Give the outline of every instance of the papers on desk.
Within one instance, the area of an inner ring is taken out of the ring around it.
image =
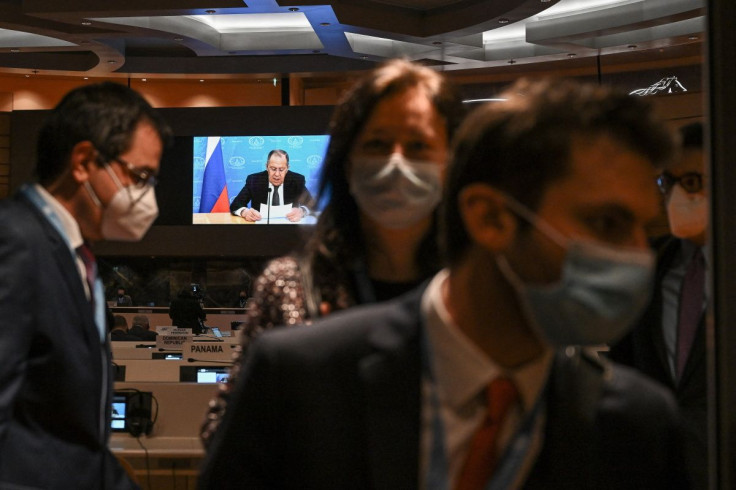
[[[258,224],[294,224],[286,218],[286,214],[292,211],[292,203],[281,205],[270,205],[270,219],[269,216],[269,208],[267,204],[260,204],[259,212],[263,218],[255,223]]]

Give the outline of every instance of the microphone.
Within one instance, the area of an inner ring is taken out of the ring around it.
[[[222,364],[227,364],[231,365],[235,363],[234,361],[227,361],[211,360],[203,359],[191,358],[187,358],[188,363],[199,362],[215,363]]]
[[[268,187],[267,200],[267,207],[268,205],[267,212],[267,224],[270,224],[270,216],[271,198],[271,194],[272,190],[271,186]]]

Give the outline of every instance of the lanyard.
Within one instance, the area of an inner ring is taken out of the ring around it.
[[[450,489],[449,480],[449,466],[445,445],[445,431],[441,416],[437,385],[431,362],[432,357],[431,348],[426,330],[423,328],[421,341],[422,373],[429,382],[429,402],[432,415],[431,426],[431,442],[428,467],[426,478],[426,488],[434,490],[446,490]],[[525,417],[502,455],[491,479],[486,486],[486,490],[502,490],[510,488],[521,471],[523,464],[532,444],[536,430],[541,422],[541,415],[544,411],[546,387],[540,393],[532,409]]]
[[[72,248],[65,230],[60,219],[49,204],[44,200],[35,188],[29,185],[24,185],[20,191],[35,207],[39,209],[64,240],[74,261],[78,261],[76,253]],[[94,283],[94,291],[89,291],[96,298],[94,316],[96,326],[100,335],[100,340],[104,343],[106,336],[106,313],[104,303],[104,286],[98,273]]]

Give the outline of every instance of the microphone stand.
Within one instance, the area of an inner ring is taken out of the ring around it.
[[[269,184],[267,195],[267,207],[268,205],[267,212],[267,224],[270,224],[270,218],[271,198],[272,187]]]

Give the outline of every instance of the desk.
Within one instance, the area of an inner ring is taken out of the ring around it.
[[[161,490],[186,489],[195,490],[198,473],[205,452],[198,435],[200,426],[205,417],[208,403],[216,391],[216,386],[212,384],[139,382],[135,383],[123,383],[117,382],[114,389],[137,389],[141,391],[152,392],[158,404],[158,417],[150,436],[142,435],[139,440],[127,433],[112,433],[108,446],[115,456],[129,463],[138,482],[145,490]],[[156,403],[151,410],[156,413]],[[171,361],[148,361],[166,363]]]
[[[243,218],[239,216],[235,216],[230,213],[193,213],[192,224],[246,224],[250,225],[257,224],[266,224],[266,219],[265,217],[257,223],[247,221]],[[317,223],[317,216],[310,214],[297,223],[293,223],[284,218],[279,219],[273,218],[269,224],[305,224],[309,225]]]
[[[230,213],[194,213],[192,219],[192,224],[255,224],[252,222],[248,222],[242,217],[233,215]]]
[[[141,435],[139,444],[137,439],[128,434],[113,434],[109,442],[109,448],[118,459],[127,463],[138,484],[145,490],[172,490],[177,489],[196,490],[197,479],[205,452],[198,437],[156,437],[148,438]]]
[[[168,307],[153,307],[136,306],[132,307],[115,307],[109,308],[114,315],[121,315],[126,318],[129,327],[132,326],[133,318],[137,315],[145,315],[149,318],[150,327],[153,331],[158,326],[168,326],[172,325]],[[230,331],[233,322],[244,322],[246,314],[246,309],[242,308],[203,308],[207,317],[204,324],[209,327],[218,327],[222,331]]]

